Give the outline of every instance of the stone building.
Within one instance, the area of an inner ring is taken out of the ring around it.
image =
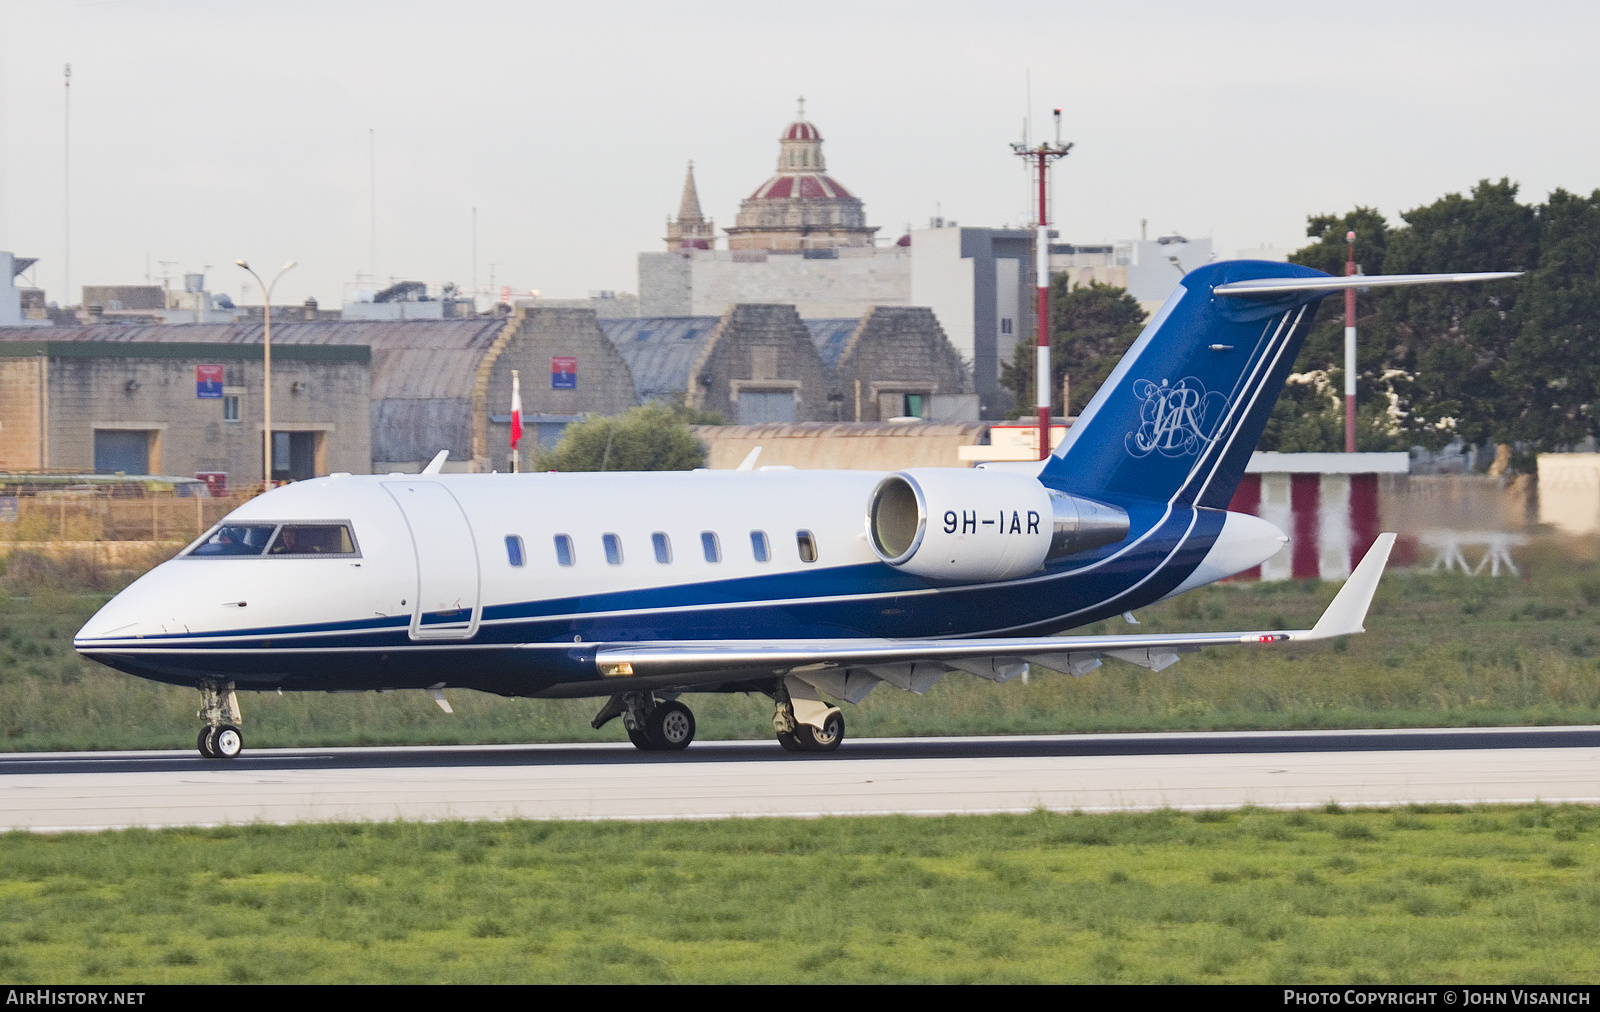
[[[976,420],[977,405],[968,371],[930,310],[907,307],[874,307],[859,318],[802,320],[792,306],[738,305],[721,316],[601,320],[600,325],[629,364],[640,401],[677,400],[723,413],[729,422],[759,423],[869,421],[910,415],[931,420]]]
[[[809,330],[791,305],[738,305],[719,318],[607,320],[600,323],[621,355],[630,362],[640,399],[681,399],[696,409],[721,412],[728,421],[746,423],[830,420],[833,410],[828,399],[833,390],[832,377],[812,341]]]
[[[473,415],[486,421],[484,450],[473,452],[480,469],[509,469],[510,412],[513,369],[518,370],[525,436],[519,446],[522,465],[527,465],[538,448],[553,446],[567,426],[589,414],[616,415],[637,404],[634,379],[627,363],[604,333],[593,309],[536,307],[517,310],[509,324],[510,333],[486,374],[486,411]]]
[[[219,475],[235,487],[260,482],[263,473],[262,398],[264,371],[261,345],[171,341],[95,340],[100,334],[137,328],[103,326],[49,329],[49,340],[39,340],[41,331],[0,328],[0,469],[138,474]],[[371,460],[369,393],[371,386],[370,353],[366,346],[275,346],[273,356],[274,476],[285,481],[338,471],[366,472]]]
[[[776,172],[743,201],[725,249],[716,249],[714,230],[702,214],[692,174],[687,178],[677,219],[668,224],[667,250],[639,254],[639,313],[645,317],[720,316],[742,302],[791,304],[805,318],[860,317],[873,305],[908,305],[910,300],[910,250],[906,245],[874,246],[876,227],[867,224],[864,204],[826,171],[820,131],[802,116],[782,130]]]
[[[600,330],[592,309],[518,310],[508,317],[433,321],[288,321],[273,327],[273,428],[283,434],[273,462],[285,479],[338,470],[382,473],[419,471],[439,450],[448,450],[447,471],[483,471],[508,468],[511,371],[520,373],[525,419],[545,442],[584,413],[616,414],[636,403],[629,366]],[[36,329],[0,328],[0,359],[6,362],[0,434],[6,466],[93,469],[115,457],[124,464],[182,474],[203,471],[258,474],[262,420],[261,324],[244,322],[222,325],[99,325],[50,328],[44,352]],[[223,366],[217,397],[198,397],[196,366]]]
[[[841,408],[835,421],[886,421],[892,418],[916,417],[931,421],[977,421],[978,400],[971,390],[971,374],[930,309],[919,307],[874,307],[858,320],[806,321],[819,352],[831,372],[835,404]]]

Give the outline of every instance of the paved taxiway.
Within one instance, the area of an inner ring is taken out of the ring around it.
[[[1600,727],[1319,732],[1250,732],[851,740],[837,753],[813,756],[787,754],[771,742],[705,742],[666,757],[614,744],[253,750],[233,762],[208,762],[182,752],[42,753],[0,755],[0,829],[52,830],[345,820],[526,818],[633,819],[832,814],[1021,812],[1036,809],[1099,811],[1243,806],[1383,805],[1412,802],[1600,802]]]

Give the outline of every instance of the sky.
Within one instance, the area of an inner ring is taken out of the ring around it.
[[[1307,215],[1373,205],[1390,217],[1487,178],[1511,177],[1531,203],[1558,187],[1586,194],[1600,187],[1599,77],[1592,68],[1600,5],[1570,2],[1166,2],[809,0],[799,4],[603,2],[123,0],[0,0],[0,248],[40,259],[25,279],[74,304],[80,288],[205,270],[209,289],[260,302],[233,261],[243,257],[268,276],[291,259],[272,302],[335,305],[358,275],[538,291],[548,298],[636,290],[636,253],[659,248],[692,158],[704,211],[721,227],[732,225],[740,201],[770,175],[798,95],[823,135],[830,173],[865,201],[869,220],[889,240],[937,214],[965,225],[1015,225],[1027,216],[1024,172],[1009,148],[1030,115],[1037,140],[1058,105],[1072,152],[1056,169],[1054,223],[1068,242],[1158,235],[1210,236],[1223,257],[1246,247],[1303,245]],[[62,67],[72,67],[69,130]]]

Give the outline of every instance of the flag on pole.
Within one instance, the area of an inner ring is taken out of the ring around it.
[[[510,445],[513,450],[517,449],[523,430],[519,375],[517,370],[512,370],[513,390],[512,388]]]

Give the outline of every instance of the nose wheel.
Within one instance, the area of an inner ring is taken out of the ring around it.
[[[202,694],[202,707],[197,715],[206,722],[197,739],[197,748],[202,757],[208,759],[232,759],[241,754],[243,747],[240,712],[232,683],[204,683],[199,687]]]
[[[201,730],[197,742],[198,750],[203,757],[209,759],[231,759],[237,757],[242,751],[243,744],[241,731],[236,727],[229,725],[223,725],[216,727],[208,727]]]

